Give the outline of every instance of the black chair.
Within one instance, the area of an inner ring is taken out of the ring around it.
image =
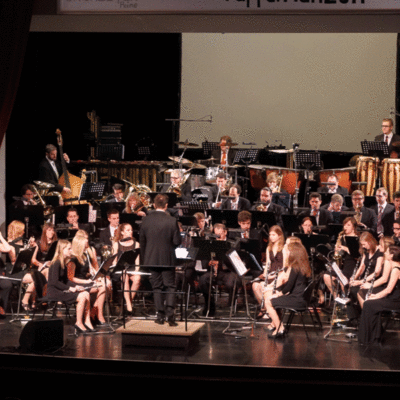
[[[293,319],[295,315],[300,314],[303,327],[306,334],[308,341],[309,338],[306,327],[304,321],[303,315],[308,312],[315,328],[318,333],[318,326],[321,331],[322,329],[322,324],[317,310],[314,302],[313,301],[313,295],[317,282],[316,280],[312,280],[307,286],[304,291],[305,307],[301,308],[280,307],[276,307],[276,311],[280,310],[283,312],[281,317],[281,321],[278,329],[278,333],[283,323],[283,321],[286,313],[289,313],[287,320],[285,324],[285,335],[289,332]]]

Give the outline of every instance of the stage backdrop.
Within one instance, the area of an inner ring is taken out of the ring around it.
[[[181,119],[193,120],[204,118],[213,122],[180,122],[180,140],[200,143],[205,140],[218,141],[221,135],[229,135],[243,148],[242,142],[254,142],[259,147],[282,144],[292,149],[292,143],[300,143],[300,149],[361,152],[360,140],[372,140],[381,130],[381,118],[390,117],[391,108],[395,107],[396,77],[397,34],[341,34],[336,33],[308,34],[249,34],[183,33],[182,38],[182,84]]]

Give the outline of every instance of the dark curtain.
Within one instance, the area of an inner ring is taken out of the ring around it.
[[[25,0],[21,1],[9,0],[0,0],[0,147],[7,129],[14,103],[21,73],[31,20],[34,0]]]

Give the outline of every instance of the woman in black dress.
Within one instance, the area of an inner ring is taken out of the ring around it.
[[[281,324],[280,316],[276,310],[276,307],[291,307],[296,308],[306,306],[306,302],[304,298],[304,293],[311,275],[311,269],[309,263],[307,251],[303,245],[299,243],[294,242],[285,245],[283,249],[284,264],[284,270],[277,276],[277,280],[281,274],[282,284],[273,289],[272,295],[265,299],[266,311],[271,318],[272,322],[269,328],[271,332],[270,337],[283,337],[285,332],[283,326],[278,329]]]
[[[363,345],[367,345],[380,342],[382,338],[382,327],[380,313],[383,311],[389,311],[399,309],[400,305],[400,248],[396,246],[389,246],[387,252],[391,267],[390,277],[387,285],[384,289],[377,293],[371,294],[367,300],[365,300],[361,315],[358,336],[359,343]]]
[[[263,295],[264,290],[268,288],[268,284],[272,282],[274,278],[274,274],[281,270],[283,266],[283,253],[282,251],[285,243],[285,239],[284,234],[280,226],[276,225],[270,228],[269,233],[268,243],[266,251],[266,266],[263,273],[260,277],[259,275],[260,281],[253,282],[252,288],[255,298],[260,305],[262,303]],[[265,310],[261,310],[260,314],[258,316],[259,319],[265,314]],[[269,276],[266,283],[265,280],[266,276],[267,272]]]
[[[113,248],[113,254],[118,254],[118,259],[125,252],[137,249],[139,248],[139,243],[133,236],[133,231],[132,226],[128,223],[123,223],[117,229],[114,237]],[[132,303],[140,286],[141,277],[139,273],[139,266],[137,266],[132,274],[123,272],[123,283],[124,297],[126,304],[126,309],[129,314],[133,313]],[[137,257],[135,261],[136,265],[139,265],[139,257]]]
[[[77,302],[76,311],[75,333],[82,333],[94,331],[90,318],[90,294],[83,286],[77,285],[68,279],[68,272],[66,266],[72,255],[72,248],[71,243],[67,240],[62,239],[58,241],[54,257],[51,263],[49,270],[47,296],[50,301],[61,301],[70,304]]]

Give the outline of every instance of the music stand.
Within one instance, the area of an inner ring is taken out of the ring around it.
[[[269,211],[251,211],[252,217],[252,227],[257,227],[260,225],[263,227],[267,227],[267,231],[268,230],[273,226],[277,224],[276,217],[276,216],[273,212]]]
[[[291,205],[291,195],[288,193],[273,193],[272,196],[272,203],[279,205],[285,208],[286,209],[290,209]]]
[[[118,211],[120,214],[120,218],[122,213],[122,212],[125,208],[126,207],[125,202],[104,202],[100,203],[100,213],[101,219],[107,219],[107,216],[108,212],[114,209]]]
[[[83,183],[80,194],[79,199],[80,200],[85,200],[90,201],[95,199],[96,200],[102,199],[104,195],[105,188],[106,182],[86,182],[88,183]]]
[[[212,153],[214,150],[219,149],[219,142],[212,142],[204,141],[206,142],[202,142],[203,157],[205,158],[212,154]]]
[[[207,212],[210,215],[214,225],[217,223],[221,223],[225,225],[227,229],[237,227],[237,218],[239,211],[237,210],[228,210],[212,209],[208,209]]]
[[[299,230],[299,223],[298,216],[291,214],[284,214],[280,217],[282,217],[282,222],[284,231],[288,234],[289,233],[298,232]]]
[[[17,207],[11,206],[9,210],[10,221],[17,220],[26,223],[28,220],[28,224],[37,227],[43,226],[44,222],[44,207],[41,205],[25,205],[27,206]]]

